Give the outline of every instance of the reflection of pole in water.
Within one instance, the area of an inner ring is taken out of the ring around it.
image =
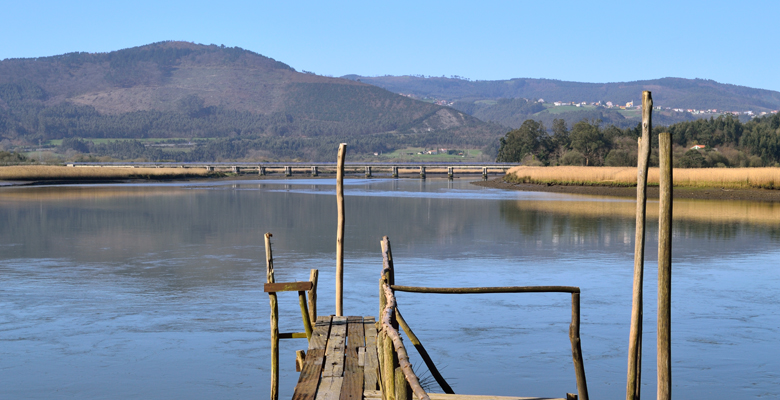
[[[447,183],[448,185],[448,189],[453,189],[454,187],[454,181],[452,179],[448,179]]]

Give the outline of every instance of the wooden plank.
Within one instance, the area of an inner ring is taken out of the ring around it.
[[[383,395],[381,391],[377,390],[365,390],[363,394],[365,400],[381,400]]]
[[[452,394],[429,393],[428,394],[431,400],[566,400],[562,398],[555,398],[523,397],[503,396],[481,395]]]
[[[312,335],[312,337],[309,343],[309,349],[325,349],[326,347],[328,336],[330,331],[331,321],[332,316],[318,316]]]
[[[358,359],[357,348],[353,347],[347,347],[346,352],[346,356],[344,370],[344,380],[339,399],[342,400],[361,400],[363,392],[363,367],[358,365]],[[362,326],[362,317],[361,319],[361,328]]]
[[[347,317],[348,327],[348,336],[347,334],[348,345],[347,346],[351,348],[364,347],[365,345],[364,333],[363,318],[351,316]]]
[[[339,400],[340,393],[343,382],[343,377],[323,377],[322,379],[317,393],[316,400]]]
[[[279,333],[278,335],[279,339],[286,339],[303,338],[307,338],[307,336],[305,332],[286,332],[284,333]]]
[[[364,331],[366,343],[366,352],[364,364],[364,388],[368,391],[372,391],[378,388],[378,380],[377,373],[379,365],[376,343],[377,337],[377,332],[375,324],[374,317],[364,317]]]
[[[365,354],[366,348],[364,347],[359,347],[357,348],[358,358],[358,366],[363,367],[365,366]]]
[[[293,400],[314,400],[316,395],[322,369],[325,357],[325,353],[324,349],[310,349],[305,358],[300,376],[293,395]]]
[[[331,330],[326,347],[326,360],[322,375],[323,378],[328,377],[342,377],[344,368],[344,360],[347,329],[347,318],[337,316],[332,318],[331,326]]]
[[[306,291],[311,290],[313,286],[312,282],[308,281],[304,281],[300,282],[280,283],[264,283],[264,292],[273,292],[296,291]]]

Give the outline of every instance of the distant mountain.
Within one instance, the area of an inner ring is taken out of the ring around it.
[[[780,109],[780,92],[719,83],[711,80],[672,78],[628,82],[606,83],[584,83],[544,79],[521,78],[497,81],[473,81],[455,78],[406,76],[366,77],[348,74],[345,78],[378,86],[394,92],[425,99],[452,101],[454,107],[486,121],[491,121],[517,128],[527,117],[545,121],[560,117],[571,123],[586,118],[601,118],[606,123],[613,123],[619,126],[636,125],[636,119],[612,109],[580,110],[568,112],[544,112],[539,109],[530,114],[525,102],[507,101],[513,99],[543,100],[548,103],[556,102],[610,102],[621,106],[632,101],[638,105],[644,90],[653,91],[654,106],[666,108],[729,111],[752,111],[756,113]],[[675,113],[670,111],[658,113],[656,123],[669,124],[700,117],[685,112]]]
[[[105,53],[72,53],[48,57],[0,60],[0,141],[8,145],[74,137],[89,138],[190,138],[194,137],[297,138],[329,137],[334,141],[391,133],[416,138],[434,135],[482,142],[493,141],[503,131],[500,127],[485,123],[460,111],[405,97],[366,83],[299,72],[282,62],[239,48],[168,41]]]

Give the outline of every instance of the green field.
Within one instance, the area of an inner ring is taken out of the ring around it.
[[[576,107],[578,106],[551,106],[545,105],[546,111],[550,114],[560,114],[568,112],[576,111],[589,110],[595,110],[597,106],[589,106],[591,105]],[[543,112],[545,111],[540,111]]]
[[[396,150],[392,152],[379,155],[374,157],[377,161],[390,160],[417,161],[432,162],[452,162],[477,161],[482,158],[482,151],[478,149],[458,149],[465,154],[462,156],[455,154],[417,154],[427,149],[419,148],[407,148]],[[429,147],[427,150],[431,150]]]

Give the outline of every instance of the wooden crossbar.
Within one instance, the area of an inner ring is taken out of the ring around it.
[[[279,283],[264,283],[264,292],[270,293],[271,292],[298,291],[310,291],[313,287],[313,283],[310,281],[300,281],[302,282]]]
[[[306,332],[287,332],[285,333],[279,333],[278,336],[279,339],[285,339],[304,338],[304,339],[308,338]]]

